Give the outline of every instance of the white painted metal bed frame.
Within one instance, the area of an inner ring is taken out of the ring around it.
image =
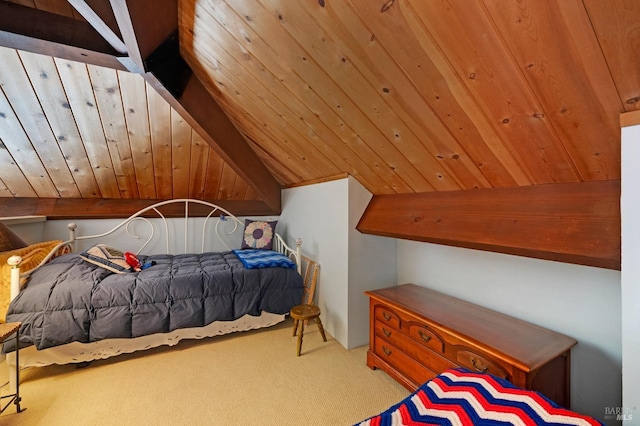
[[[19,349],[20,368],[58,364],[78,363],[107,358],[165,345],[174,346],[182,339],[196,339],[271,326],[284,320],[286,316],[263,312],[261,316],[246,315],[234,321],[218,321],[204,327],[181,329],[170,332],[126,339],[110,339],[89,343],[75,342],[38,351],[34,346]],[[220,206],[204,201],[192,199],[176,199],[157,203],[143,209],[129,217],[108,231],[101,234],[75,237],[76,224],[72,223],[68,225],[70,232],[70,239],[61,243],[41,262],[40,267],[52,258],[62,247],[68,246],[75,252],[75,241],[98,239],[114,233],[123,228],[129,237],[140,239],[129,231],[129,226],[133,221],[140,220],[145,221],[150,226],[151,234],[135,254],[139,254],[155,237],[155,226],[144,214],[155,212],[163,225],[167,252],[169,252],[170,242],[169,228],[166,217],[160,212],[159,207],[175,203],[184,203],[184,250],[187,251],[189,230],[189,204],[199,204],[211,208],[202,225],[202,238],[201,253],[205,248],[207,222],[215,213],[221,216],[215,227],[215,235],[229,251],[231,248],[221,234],[220,223],[232,219],[234,228],[224,234],[228,236],[240,231],[237,240],[239,245],[244,227],[244,222]],[[273,250],[284,254],[296,262],[298,270],[301,273],[301,239],[296,240],[296,249],[292,248],[286,244],[280,235],[275,234],[273,240]],[[23,260],[18,256],[13,256],[7,262],[12,265],[11,278],[11,301],[17,296],[20,290],[20,281],[28,277],[32,271],[20,274],[19,264]],[[11,388],[15,388],[15,352],[7,353],[7,361],[10,368],[10,380]]]

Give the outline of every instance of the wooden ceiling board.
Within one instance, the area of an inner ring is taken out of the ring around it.
[[[525,1],[524,12],[512,4],[507,12],[492,2],[467,4],[462,2],[368,2],[356,0],[329,3],[270,1],[255,2],[181,2],[182,53],[231,117],[251,117],[255,122],[237,121],[236,125],[267,152],[290,151],[289,161],[316,159],[306,173],[296,172],[301,181],[316,179],[319,174],[330,175],[333,167],[357,177],[374,193],[397,193],[513,186],[617,178],[619,171],[618,135],[612,119],[621,107],[602,55],[595,62],[592,57],[600,50],[580,2],[545,5]],[[524,13],[528,19],[531,7],[545,35],[528,41],[527,31],[510,23]],[[566,77],[533,75],[529,50],[537,53],[537,64],[552,60]],[[579,108],[596,120],[584,122],[571,121],[572,110]],[[574,45],[574,55],[563,55],[563,47],[554,48],[554,39]],[[354,147],[348,131],[373,153]],[[344,161],[326,161],[332,152],[340,152]],[[572,108],[557,107],[558,97]],[[262,140],[258,134],[267,132],[270,136]],[[584,105],[589,99],[598,106]]]
[[[0,61],[5,65],[0,68],[0,85],[6,97],[6,101],[10,103],[17,120],[13,122],[12,131],[2,138],[6,145],[14,143],[18,144],[15,149],[23,150],[23,154],[31,152],[32,158],[28,160],[25,156],[23,161],[29,161],[33,171],[40,167],[44,168],[53,187],[48,189],[49,196],[58,196],[79,197],[79,193],[76,185],[44,114],[39,101],[31,86],[29,79],[25,72],[16,50],[1,48],[0,53]]]
[[[169,199],[173,197],[172,178],[172,153],[171,108],[169,104],[151,87],[147,83],[146,88],[147,94],[149,123],[153,164],[153,174],[155,181],[155,185],[156,195],[158,199]]]
[[[11,164],[17,165],[24,176],[26,178],[38,197],[58,197],[58,192],[50,178],[37,153],[31,144],[21,125],[20,121],[13,111],[9,100],[5,97],[4,93],[0,93],[0,139],[3,143],[3,150],[7,152],[11,159]],[[7,167],[6,172],[3,169],[3,174],[15,170],[13,167]],[[19,188],[13,188],[13,192],[19,192]]]
[[[270,150],[280,154],[288,153],[292,161],[300,170],[309,175],[316,176],[320,175],[327,170],[338,170],[329,159],[310,144],[302,145],[295,142],[306,137],[289,124],[293,120],[284,112],[280,112],[273,109],[273,102],[267,101],[269,95],[264,93],[259,83],[250,88],[246,86],[242,80],[236,81],[229,71],[219,66],[215,73],[207,75],[216,78],[221,95],[226,97],[227,112],[230,104],[234,107],[241,102],[243,106],[243,116],[257,124],[264,129],[272,134]],[[279,116],[279,120],[273,120],[273,115]]]
[[[20,61],[14,50],[1,48],[0,56],[7,61],[0,72],[0,85],[8,97],[0,101],[3,105],[1,117],[3,122],[0,126],[0,136],[5,142],[3,149],[3,178],[16,195],[21,194],[33,194],[33,190],[24,179],[25,175],[31,181],[40,197],[47,193],[51,196],[59,196],[58,192],[68,195],[72,194],[77,195],[72,178],[63,171],[66,166],[61,166],[64,162],[50,129],[42,122],[44,116],[37,99],[24,75]],[[47,168],[43,165],[47,164],[61,185],[61,190],[53,188],[54,182],[50,181]],[[35,142],[32,146],[29,140],[30,135],[35,137]],[[49,164],[46,160],[48,154],[53,159]],[[22,164],[22,172],[14,166]],[[23,118],[18,117],[19,112],[23,112]],[[26,122],[25,128],[20,119]],[[15,105],[8,105],[13,100]],[[43,164],[41,156],[45,159]]]
[[[312,19],[296,19],[304,16],[304,11],[297,7],[301,3],[283,2],[273,9],[271,3],[264,2],[264,7],[269,10],[271,16],[278,14],[282,19],[272,20],[276,27],[281,26],[290,38],[304,46],[306,53],[301,58],[301,68],[307,68],[307,63],[313,61],[314,67],[321,70],[323,74],[337,85],[337,90],[346,97],[363,116],[362,118],[373,125],[385,136],[377,141],[385,152],[392,157],[397,153],[398,164],[392,165],[398,171],[406,170],[405,175],[417,186],[424,179],[430,186],[443,190],[460,188],[459,182],[453,178],[450,170],[436,160],[433,154],[416,136],[415,131],[409,127],[400,111],[393,108],[376,89],[380,84],[373,85],[369,80],[373,78],[366,67],[359,68],[348,60],[348,55],[343,54],[346,46],[341,45],[340,39],[327,32]],[[415,190],[419,192],[428,187],[414,186]],[[264,28],[270,34],[274,25]]]
[[[240,49],[236,55],[246,66],[241,71],[246,75],[251,75],[261,80],[271,91],[270,96],[261,97],[265,102],[284,100],[280,102],[281,108],[277,110],[280,116],[295,121],[297,126],[304,122],[312,131],[299,130],[301,132],[317,136],[322,139],[318,142],[310,135],[311,143],[307,147],[326,151],[325,155],[363,181],[365,185],[372,180],[376,183],[375,188],[386,184],[381,179],[379,170],[374,169],[382,160],[359,139],[353,130],[345,129],[345,124],[311,91],[309,86],[289,69],[283,68],[283,63],[275,52],[271,52],[269,45],[254,33],[251,28],[242,29],[252,41],[245,49]],[[228,58],[224,63],[236,62],[222,46],[237,46],[236,41],[228,31],[221,30],[198,36],[199,44],[192,47],[195,53],[192,65],[197,71],[206,65],[209,72],[215,69],[219,61]],[[233,27],[237,20],[241,26],[245,24],[234,15],[225,15],[225,28]],[[325,124],[319,117],[322,112],[336,118],[335,122]],[[192,32],[180,38],[187,47],[191,42]],[[315,178],[304,173],[296,178],[303,181]],[[226,86],[218,79],[211,79],[218,84],[218,90],[224,90]],[[350,162],[359,162],[359,168],[349,167]],[[254,139],[258,140],[257,134],[270,129],[253,132]],[[206,22],[197,28],[211,28]],[[219,99],[221,103],[228,105],[229,101]],[[341,158],[345,159],[346,165],[337,161]],[[244,59],[249,55],[253,60]],[[341,138],[336,132],[343,133]]]
[[[251,148],[260,155],[260,147],[272,140],[273,136],[271,129],[265,127],[255,120],[244,111],[231,108],[223,101],[219,100],[221,107],[225,108],[230,119],[242,126],[246,134],[244,135],[245,139],[256,134],[258,142],[254,141],[254,146]],[[303,174],[307,171],[293,160],[289,152],[279,152],[273,149],[270,155],[280,158],[282,166],[288,168],[290,173],[294,174],[294,180],[302,179],[299,174]],[[262,157],[265,155],[263,151]]]
[[[234,185],[235,181],[235,177],[226,163],[223,166],[218,193],[219,196],[223,198],[229,197],[233,192]]]
[[[260,113],[258,108],[256,114],[251,114],[252,109],[250,104],[241,110],[234,108],[235,104],[227,96],[224,100],[220,99],[219,102],[222,108],[226,111],[228,116],[239,126],[245,129],[257,129],[256,133],[262,134],[270,142],[269,149],[273,154],[286,160],[287,164],[300,175],[305,175],[313,172],[313,163],[309,164],[300,160],[304,158],[304,153],[297,152],[287,147],[287,131],[280,126],[266,126],[264,122],[259,120]],[[230,91],[238,96],[241,96],[238,91],[233,88],[231,81],[227,84],[222,86],[226,91],[227,86]],[[283,142],[273,143],[274,140],[279,141],[284,138]]]
[[[136,179],[136,171],[132,156],[125,118],[122,96],[126,88],[126,84],[121,88],[117,70],[89,66],[89,75],[92,90],[95,95],[95,104],[111,159],[121,198],[139,198],[139,194]],[[94,108],[93,102],[88,101],[84,104],[90,108]]]
[[[542,184],[563,181],[577,181],[578,177],[573,169],[567,166],[568,156],[544,117],[532,91],[519,68],[514,63],[504,41],[492,23],[492,19],[479,2],[464,3],[460,2],[441,3],[431,2],[410,5],[409,16],[415,14],[440,50],[446,48],[447,60],[469,93],[469,101],[478,105],[478,114],[474,114],[474,121],[481,122],[483,115],[500,139],[508,155],[516,160],[516,164],[509,162],[509,169],[521,186],[527,185],[522,180],[524,176],[533,184]]]
[[[2,137],[0,135],[0,164],[2,164],[2,175],[0,181],[2,185],[0,196],[5,197],[20,197],[29,198],[38,196],[28,179],[25,177],[21,169],[14,159],[10,154],[8,150],[2,141]],[[3,99],[0,96],[0,101]]]
[[[60,59],[54,59],[64,88],[67,95],[69,108],[72,112],[80,134],[85,146],[85,150],[100,190],[101,196],[105,198],[121,198],[120,190],[105,137],[102,127],[102,121],[96,107],[96,101],[86,65],[71,61]]]
[[[618,117],[622,106],[612,83],[606,96],[592,85],[591,78],[593,73],[612,80],[606,70],[606,63],[601,55],[595,56],[590,53],[598,50],[597,41],[591,32],[583,31],[584,27],[589,25],[589,19],[581,1],[504,3],[496,0],[484,2],[520,68],[525,70],[525,76],[542,103],[546,116],[559,136],[582,181],[614,179],[620,178],[620,153]]]
[[[140,75],[122,71],[117,73],[121,88],[121,94],[126,126],[134,168],[139,197],[145,199],[157,199],[156,193],[151,142],[146,85],[144,80]]]
[[[383,165],[394,170],[413,191],[420,192],[436,189],[445,190],[459,189],[459,186],[446,169],[432,156],[398,117],[399,111],[392,111],[375,89],[371,88],[361,70],[341,60],[341,55],[328,56],[328,52],[337,48],[329,37],[311,21],[303,23],[302,14],[295,9],[289,12],[290,2],[275,5],[266,3],[261,5],[266,8],[268,13],[259,13],[257,8],[252,8],[235,2],[233,6],[239,15],[252,17],[248,22],[264,39],[275,38],[281,41],[273,44],[277,50],[277,55],[291,65],[296,73],[302,77],[344,120],[357,130],[359,136],[384,159]]]
[[[208,200],[215,200],[220,199],[218,194],[224,162],[219,156],[213,155],[213,151],[209,156],[207,164],[205,180],[205,186],[203,190],[203,199]]]
[[[230,105],[238,105],[232,98],[246,96],[250,102],[241,102],[245,105],[244,112],[272,133],[271,144],[283,151],[291,153],[301,169],[305,170],[308,176],[321,176],[331,170],[338,171],[343,168],[351,167],[341,157],[339,152],[333,148],[333,140],[327,140],[320,137],[313,128],[296,113],[296,108],[307,108],[295,98],[286,103],[280,98],[273,96],[273,90],[278,90],[277,83],[271,74],[267,72],[264,66],[250,57],[242,55],[234,65],[242,61],[241,75],[237,74],[241,67],[236,67],[236,76],[233,71],[221,66],[216,67],[214,76],[222,96],[226,96],[224,102],[228,110]],[[217,50],[216,56],[220,58],[231,58],[224,50]],[[312,144],[299,144],[300,140],[310,140]],[[248,82],[246,78],[248,73],[255,79]],[[231,59],[224,64],[233,64],[235,60]],[[274,116],[278,116],[280,120],[273,121]],[[247,86],[250,82],[252,87]]]
[[[85,149],[68,102],[59,74],[53,59],[47,56],[20,51],[19,55],[30,81],[42,107],[45,115],[70,171],[80,194],[82,198],[94,198],[100,196],[100,190],[85,152]]]
[[[333,54],[339,62],[351,64],[361,72],[370,87],[364,93],[375,91],[381,100],[393,111],[401,112],[394,121],[399,120],[407,126],[405,131],[395,126],[394,138],[399,138],[408,131],[427,151],[429,157],[437,159],[462,189],[489,187],[495,184],[516,184],[491,152],[486,149],[480,154],[487,145],[477,143],[480,138],[478,133],[467,131],[475,128],[464,121],[464,117],[455,118],[455,111],[449,111],[444,120],[436,114],[421,86],[409,77],[399,64],[397,56],[389,53],[407,42],[399,40],[391,46],[385,46],[380,41],[380,33],[398,35],[396,25],[405,28],[401,21],[394,21],[394,25],[381,27],[382,31],[372,32],[359,15],[345,3],[339,2],[329,4],[319,11],[314,12],[304,3],[296,3],[302,8],[305,4],[309,16],[322,27],[322,31],[332,37],[337,51]],[[423,66],[421,75],[428,81],[424,87],[438,87],[444,80],[438,72],[433,79],[431,73]],[[484,157],[483,161],[474,160],[468,152]],[[369,10],[377,6],[370,1],[366,6]],[[421,152],[414,152],[407,155],[420,157]],[[480,162],[486,167],[481,171],[477,166]],[[415,142],[408,141],[409,145],[414,146]]]
[[[195,132],[192,132],[190,155],[190,163],[189,194],[189,198],[202,199],[204,192],[206,181],[206,172],[208,165],[208,155],[211,147],[204,141],[202,137]],[[243,199],[239,197],[236,199]]]
[[[232,189],[232,197],[240,199],[244,199],[248,189],[248,185],[243,181],[236,178],[234,181]]]
[[[221,7],[209,12],[215,15],[218,20],[209,22],[202,31],[208,30],[213,32],[217,25],[220,29],[220,34],[226,33],[226,28],[236,29],[235,25],[242,26],[244,33],[249,34],[250,43],[245,41],[243,48],[269,69],[282,83],[280,93],[276,92],[273,96],[279,96],[286,100],[291,96],[299,96],[304,103],[311,105],[312,111],[297,111],[303,118],[312,114],[321,119],[325,117],[323,113],[328,109],[339,118],[338,123],[327,123],[337,129],[346,128],[347,132],[351,131],[360,142],[375,152],[375,138],[382,139],[382,135],[368,123],[356,129],[351,127],[352,119],[346,121],[341,111],[347,109],[356,116],[362,115],[357,106],[347,98],[342,98],[335,102],[335,95],[340,96],[340,89],[322,72],[315,73],[313,69],[305,70],[297,70],[288,59],[295,51],[298,57],[307,57],[306,53],[287,34],[283,35],[289,40],[280,40],[277,44],[271,41],[278,36],[278,27],[268,27],[262,31],[269,43],[264,42],[252,26],[247,26],[246,22],[252,22],[240,17],[225,6],[225,11]],[[389,175],[398,180],[397,171],[384,164],[382,153],[378,152],[375,161],[371,162],[382,176]],[[237,38],[231,37],[231,43],[239,44],[244,38],[241,33]],[[406,190],[410,189],[403,180],[399,180],[397,184]],[[290,45],[283,46],[283,41],[288,41]],[[320,94],[316,88],[323,88]],[[346,142],[350,142],[355,138],[349,138]],[[222,28],[221,21],[226,22]],[[280,72],[283,65],[287,67]],[[270,15],[264,18],[270,20]],[[305,62],[303,58],[299,62]],[[409,163],[405,157],[404,161]]]
[[[585,0],[584,3],[594,30],[622,102],[625,111],[640,110],[640,63],[637,59],[637,55],[630,52],[640,52],[640,3],[636,1],[613,1]]]
[[[188,198],[189,194],[190,164],[191,164],[191,148],[192,132],[190,127],[186,121],[174,110],[172,110],[171,117],[172,143],[172,165],[173,187],[173,196],[176,198]]]

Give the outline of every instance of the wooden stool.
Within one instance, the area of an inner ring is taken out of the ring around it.
[[[313,319],[317,322],[318,327],[324,342],[328,341],[327,340],[320,318],[320,309],[318,306],[310,304],[304,304],[302,305],[298,305],[292,308],[289,315],[294,319],[294,323],[293,336],[296,336],[298,328],[300,328],[297,341],[297,355],[300,356],[303,338],[305,321],[306,322]]]
[[[19,363],[19,332],[21,323],[17,322],[12,323],[0,323],[0,343],[3,343],[7,338],[13,334],[15,334],[16,344],[16,378],[15,393],[0,397],[0,400],[7,398],[11,398],[6,404],[0,408],[0,413],[4,412],[9,406],[13,402],[15,405],[18,413],[22,411],[20,404],[21,399],[19,395],[19,374],[20,370]]]

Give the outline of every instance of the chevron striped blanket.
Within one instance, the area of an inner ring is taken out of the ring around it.
[[[536,425],[574,425],[578,426],[603,425],[598,420],[559,407],[539,393],[518,388],[506,380],[487,374],[474,373],[463,369],[452,369],[446,371],[423,385],[418,390],[402,401],[380,414],[361,422],[358,426],[440,425],[487,426],[498,425],[502,426],[511,425],[531,426]]]
[[[253,269],[277,267],[296,269],[296,264],[292,260],[280,253],[272,250],[256,249],[241,249],[243,250],[234,249],[233,252],[243,264],[246,269]]]

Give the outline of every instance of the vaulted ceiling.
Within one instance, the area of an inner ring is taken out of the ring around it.
[[[371,0],[168,0],[143,2],[127,0],[2,0],[0,8],[0,136],[0,196],[19,205],[62,205],[67,210],[116,199],[139,200],[185,197],[249,203],[255,211],[279,211],[279,188],[352,175],[375,195],[418,194],[620,180],[620,113],[640,109],[640,0],[453,0],[449,1]],[[168,73],[157,62],[170,64]],[[179,39],[179,54],[171,46]]]

